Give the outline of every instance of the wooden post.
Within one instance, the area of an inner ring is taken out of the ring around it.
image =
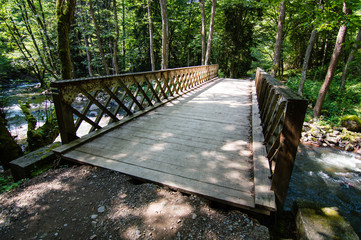
[[[283,127],[280,138],[280,148],[276,160],[276,164],[272,181],[272,188],[275,192],[276,198],[281,206],[283,206],[287,194],[288,188],[292,173],[295,159],[300,139],[305,115],[308,104],[306,100],[289,100],[286,106],[285,117]]]
[[[76,134],[76,130],[73,117],[72,110],[72,109],[68,107],[68,105],[63,103],[63,99],[62,92],[58,90],[60,89],[54,88],[53,87],[52,92],[55,110],[56,112],[57,120],[62,143],[65,144],[70,142],[78,138]]]

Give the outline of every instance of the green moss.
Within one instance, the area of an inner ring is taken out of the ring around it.
[[[361,120],[358,116],[354,115],[345,115],[347,116],[343,116],[341,119],[341,121],[354,121],[361,125]]]

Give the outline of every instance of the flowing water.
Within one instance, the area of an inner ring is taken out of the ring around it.
[[[351,224],[355,231],[361,239],[361,159],[359,155],[342,151],[335,150],[328,148],[317,148],[300,145],[292,175],[285,205],[285,210],[290,210],[295,200],[299,198],[313,201],[329,207],[338,207],[343,215]]]
[[[1,97],[6,103],[5,109],[6,113],[6,118],[8,122],[8,127],[12,135],[12,136],[16,136],[18,140],[25,139],[27,131],[27,123],[24,115],[20,107],[19,101],[24,103],[28,101],[30,105],[30,111],[33,115],[38,121],[38,126],[42,125],[45,121],[47,112],[46,110],[52,108],[51,97],[49,94],[45,94],[44,90],[40,88],[40,84],[23,82],[18,84],[14,83],[6,86],[2,86]]]

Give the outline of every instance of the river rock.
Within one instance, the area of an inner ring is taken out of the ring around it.
[[[350,144],[347,144],[345,148],[346,151],[351,151],[349,152],[354,151],[354,147]]]
[[[343,126],[349,130],[350,131],[357,132],[361,132],[361,120],[358,116],[354,115],[349,115],[342,117],[341,122],[342,126]]]
[[[349,222],[341,216],[339,209],[335,207],[326,207],[314,202],[309,202],[302,200],[297,200],[295,206],[297,213],[296,222],[298,239],[316,240],[331,239],[359,239]]]

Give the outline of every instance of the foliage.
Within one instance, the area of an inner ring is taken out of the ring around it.
[[[11,189],[15,188],[25,181],[27,180],[25,179],[21,180],[16,182],[14,182],[12,177],[11,177],[10,173],[7,172],[11,170],[9,170],[7,171],[2,173],[0,173],[0,194],[4,192],[10,191]]]
[[[322,119],[325,123],[332,124],[340,125],[342,116],[349,115],[356,115],[361,116],[361,77],[355,78],[348,82],[344,92],[339,92],[339,86],[341,75],[339,72],[335,77],[334,81],[331,85],[323,107],[322,115]],[[312,108],[313,108],[316,102],[318,96],[319,90],[322,84],[322,80],[313,80],[309,79],[305,82],[304,91],[304,97],[308,99]],[[301,74],[299,73],[289,77],[287,81],[286,85],[295,91],[297,91],[300,78]],[[307,112],[307,119],[312,119],[312,110],[310,107]],[[319,69],[315,69],[310,75],[318,75]]]
[[[249,3],[238,1],[237,3],[222,5],[221,8],[223,15],[224,26],[220,35],[222,44],[220,51],[220,56],[219,58],[220,66],[226,74],[231,77],[238,78],[246,74],[251,67],[252,61],[253,60],[251,48],[255,46],[255,44],[253,36],[254,28],[256,21],[261,19],[262,11],[260,7],[250,5]]]
[[[55,139],[59,133],[58,127],[55,115],[55,111],[52,111],[42,126],[36,129],[37,122],[36,118],[30,113],[30,105],[28,102],[24,103],[19,103],[28,123],[27,142],[28,142],[27,151],[33,151],[49,144],[53,143]]]

